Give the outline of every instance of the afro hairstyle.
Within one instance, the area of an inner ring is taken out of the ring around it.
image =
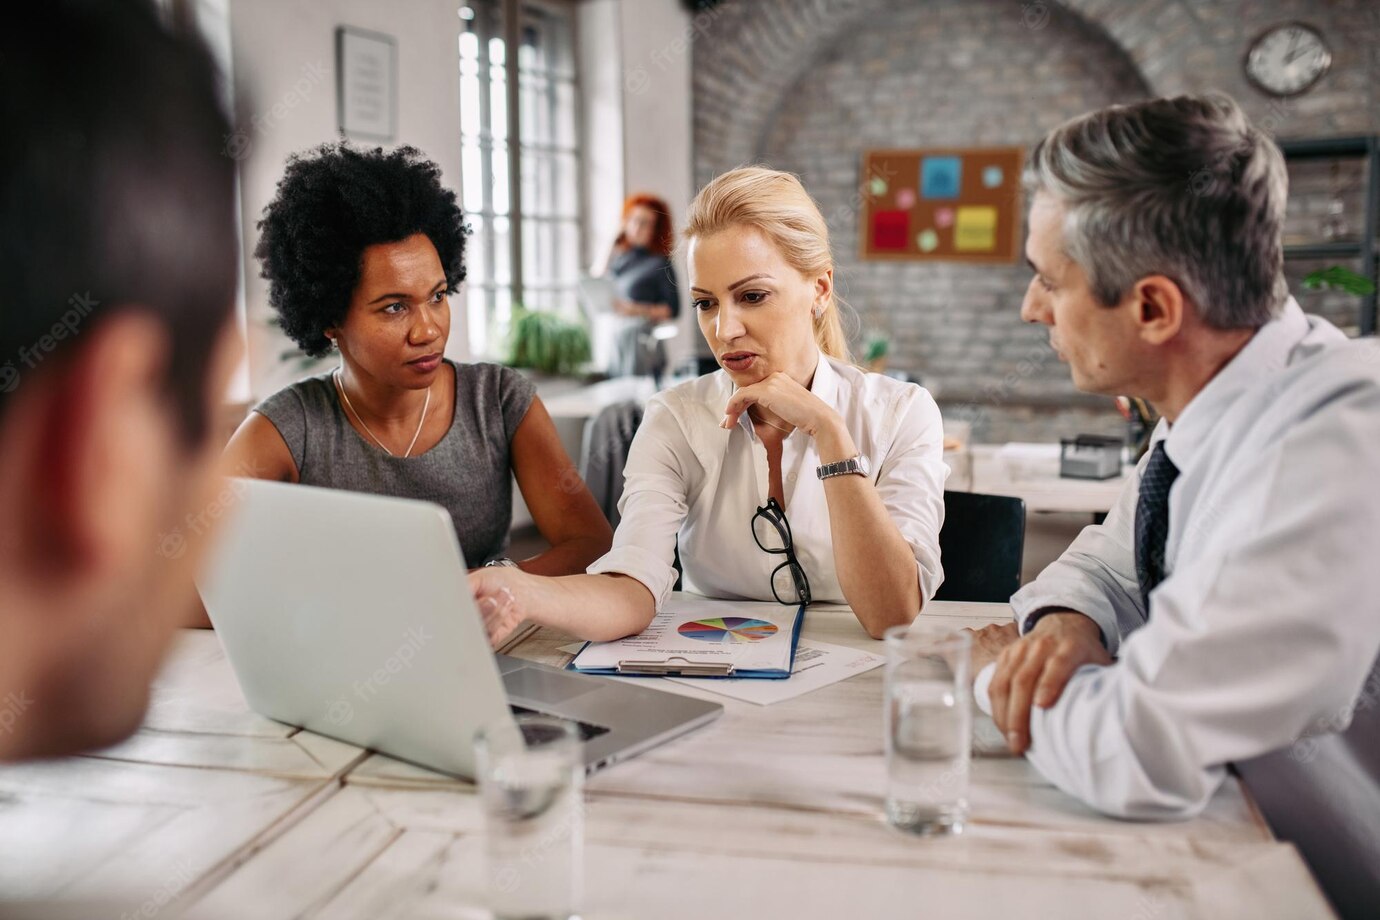
[[[257,225],[261,235],[254,253],[270,286],[269,300],[285,333],[309,356],[320,357],[331,348],[323,330],[341,324],[360,278],[363,251],[370,245],[398,242],[417,233],[425,234],[437,250],[447,280],[447,293],[454,294],[465,277],[464,250],[468,229],[455,193],[441,185],[440,168],[412,147],[357,149],[337,141],[290,157],[284,175]]]

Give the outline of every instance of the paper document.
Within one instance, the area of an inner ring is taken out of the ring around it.
[[[885,662],[884,656],[837,645],[801,639],[792,673],[787,681],[762,681],[731,678],[707,682],[668,677],[669,681],[691,685],[723,695],[761,705],[769,705],[799,696],[879,667]]]
[[[728,677],[784,678],[789,676],[804,608],[768,603],[711,600],[699,598],[678,598],[658,613],[643,633],[612,642],[590,643],[576,656],[570,667],[581,672],[630,675],[670,675],[692,677]]]

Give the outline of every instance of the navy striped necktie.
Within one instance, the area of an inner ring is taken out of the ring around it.
[[[1135,522],[1135,556],[1136,570],[1147,618],[1149,614],[1149,594],[1165,577],[1165,549],[1169,526],[1168,500],[1171,487],[1180,472],[1168,457],[1162,439],[1156,445],[1141,477]]]

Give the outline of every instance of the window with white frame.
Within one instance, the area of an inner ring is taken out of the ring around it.
[[[468,242],[468,279],[465,306],[472,353],[479,357],[502,357],[515,304],[574,316],[582,246],[579,183],[580,150],[573,3],[556,0],[470,0],[459,10],[463,23],[460,42],[462,205],[474,233]],[[518,29],[507,29],[508,17],[518,16]],[[509,93],[510,80],[516,78],[517,93]],[[516,57],[510,56],[510,42],[517,45]]]

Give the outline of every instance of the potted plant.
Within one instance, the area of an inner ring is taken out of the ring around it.
[[[889,338],[883,333],[879,331],[870,332],[865,341],[863,361],[864,366],[868,371],[880,373],[886,369],[889,350]]]
[[[580,323],[568,321],[554,313],[537,310],[530,310],[515,304],[510,342],[509,365],[516,368],[526,368],[553,375],[574,375],[592,359],[589,333]]]

